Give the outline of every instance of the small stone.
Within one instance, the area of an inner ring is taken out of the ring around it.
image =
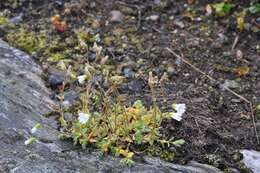
[[[180,28],[183,29],[185,26],[183,22],[178,20],[176,20],[174,21],[174,25],[175,25]]]
[[[239,88],[239,83],[233,80],[225,80],[224,84],[221,85],[222,88],[229,88],[234,89],[235,88]]]
[[[110,12],[110,17],[111,15],[110,20],[112,22],[121,22],[123,18],[123,16],[121,12],[117,10],[114,10]]]
[[[67,110],[72,106],[70,102],[66,100],[62,102],[62,106],[64,110]]]
[[[94,53],[90,53],[87,58],[90,62],[91,62],[95,61],[96,57],[96,54]]]
[[[195,21],[200,22],[202,21],[202,18],[201,17],[197,17],[196,19],[195,17]]]
[[[68,122],[74,121],[73,120],[73,115],[71,113],[65,112],[64,115],[64,120]]]
[[[54,6],[59,7],[57,8],[61,8],[63,4],[63,2],[59,0],[55,0],[57,1],[54,1]]]
[[[71,91],[65,92],[64,95],[64,101],[69,101],[67,102],[74,103],[78,98],[78,96],[76,92],[72,90]]]
[[[170,16],[169,19],[169,20],[173,20],[174,18],[174,16]]]
[[[152,15],[148,17],[149,20],[156,21],[159,19],[159,15]]]
[[[176,71],[173,66],[169,66],[168,68],[167,66],[167,72],[169,75],[170,76],[177,74],[176,73]]]
[[[218,41],[222,43],[224,43],[228,41],[228,37],[222,33],[219,33],[218,36],[217,42]]]
[[[123,69],[124,76],[127,78],[133,78],[135,74],[134,73],[132,69],[127,67]]]
[[[128,89],[134,92],[141,92],[143,89],[145,85],[144,81],[139,79],[140,80],[134,80],[128,83]]]
[[[51,74],[49,77],[48,82],[51,88],[55,89],[59,86],[64,85],[65,77],[63,75],[55,74]]]
[[[161,0],[154,0],[154,4],[158,5],[159,4],[161,3]]]
[[[101,83],[103,79],[102,76],[103,75],[94,75],[91,81],[96,84],[99,83]]]
[[[237,50],[236,53],[236,58],[238,59],[242,59],[243,58],[243,54],[241,50]]]
[[[23,13],[19,14],[19,15],[14,17],[10,19],[9,18],[9,22],[13,24],[17,24],[21,22],[23,19]]]
[[[90,8],[95,8],[96,6],[96,2],[92,1],[90,3]]]

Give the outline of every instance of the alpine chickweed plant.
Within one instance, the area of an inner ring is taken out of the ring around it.
[[[64,136],[68,137],[73,139],[75,145],[80,144],[84,149],[87,146],[93,146],[98,148],[104,153],[111,153],[119,157],[124,157],[120,162],[130,166],[134,165],[133,157],[135,156],[135,148],[140,147],[147,147],[155,145],[164,146],[166,143],[168,147],[173,146],[177,146],[184,143],[184,141],[175,142],[171,140],[164,139],[162,135],[160,134],[159,129],[164,118],[169,118],[168,113],[162,113],[155,103],[149,108],[144,106],[141,100],[135,101],[131,106],[127,106],[120,101],[119,94],[117,97],[116,101],[111,101],[114,93],[118,93],[117,88],[123,80],[123,78],[119,76],[111,76],[109,79],[112,84],[110,88],[106,91],[91,84],[88,84],[85,92],[81,99],[82,107],[81,111],[78,113],[78,117],[71,123],[64,123]],[[153,94],[153,86],[155,81],[150,74],[149,85]],[[93,109],[93,105],[99,106]],[[95,104],[98,99],[99,105]]]

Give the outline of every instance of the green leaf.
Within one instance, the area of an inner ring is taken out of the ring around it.
[[[216,14],[217,14],[221,16],[224,16],[225,14],[230,12],[233,7],[233,5],[229,3],[223,2],[215,4],[213,6],[214,10],[215,8]]]
[[[35,133],[37,130],[41,128],[41,124],[39,123],[38,123],[31,129],[31,133]]]
[[[138,130],[135,134],[135,143],[139,145],[142,143],[143,136],[141,131]]]
[[[185,140],[181,139],[177,140],[176,140],[173,142],[171,143],[174,145],[177,147],[178,147],[182,146],[185,142]]]
[[[0,16],[0,25],[3,25],[8,24],[9,20],[7,18]]]
[[[233,7],[233,5],[229,3],[225,3],[223,7],[223,12],[228,13],[230,12]]]
[[[248,8],[250,9],[248,9],[251,14],[255,14],[260,13],[260,4],[258,3],[250,7]]]
[[[134,166],[135,162],[131,159],[127,158],[124,158],[120,160],[120,164],[121,163],[128,166],[129,167],[130,167]]]
[[[24,144],[27,145],[34,144],[32,143],[36,142],[36,138],[35,137],[31,137],[25,141]]]

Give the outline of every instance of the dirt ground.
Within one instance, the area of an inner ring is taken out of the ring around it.
[[[66,41],[66,37],[73,35],[74,29],[85,26],[95,33],[99,33],[101,40],[100,44],[108,55],[116,73],[127,76],[127,81],[119,88],[120,94],[126,94],[129,102],[139,99],[144,100],[147,105],[151,104],[151,95],[148,84],[148,72],[151,71],[160,78],[166,72],[169,79],[163,86],[156,89],[156,96],[158,104],[166,111],[172,103],[185,103],[187,107],[184,117],[181,122],[171,121],[165,121],[160,131],[167,137],[183,138],[187,143],[178,150],[173,162],[184,163],[190,160],[195,160],[213,165],[223,170],[227,168],[236,168],[243,172],[242,166],[240,162],[241,156],[238,151],[242,149],[249,149],[260,150],[260,146],[257,142],[254,126],[260,139],[260,111],[256,108],[260,103],[260,53],[259,30],[260,20],[259,15],[247,15],[246,19],[248,26],[244,31],[240,32],[237,28],[235,12],[250,6],[250,1],[234,1],[235,7],[231,13],[223,17],[217,17],[213,14],[206,16],[205,6],[216,1],[202,1],[189,4],[185,1],[142,0],[144,1],[132,0],[116,1],[106,0],[86,1],[80,4],[73,1],[46,1],[33,2],[31,6],[27,1],[14,7],[7,2],[0,2],[1,11],[8,9],[11,17],[17,16],[22,12],[24,17],[20,25],[38,33],[44,30],[49,34],[50,40],[57,37],[61,44]],[[68,31],[57,34],[51,25],[50,18],[56,14],[61,14],[63,20],[68,23]],[[212,81],[167,51],[167,47],[182,56],[199,69],[218,81],[218,83]],[[224,83],[235,92],[252,102],[255,119],[254,124],[250,113],[250,105],[221,87]],[[119,10],[123,18],[116,22],[108,22],[112,10]],[[75,64],[80,64],[90,60],[83,60],[84,53],[76,52],[81,58],[74,57]],[[64,15],[65,2],[69,2],[70,14]],[[112,36],[120,33],[119,39],[110,40]],[[241,67],[247,67],[248,72],[241,72]],[[41,64],[46,63],[39,52]],[[71,55],[76,55],[72,50]]]

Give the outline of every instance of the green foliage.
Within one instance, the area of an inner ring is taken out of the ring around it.
[[[77,36],[79,41],[82,42],[88,43],[92,43],[100,41],[100,37],[99,39],[100,35],[98,34],[94,35],[89,32],[88,30],[80,29],[75,32]]]
[[[0,16],[0,25],[4,25],[8,24],[9,20],[5,17]]]
[[[213,5],[213,7],[215,10],[216,14],[220,16],[225,16],[228,12],[229,14],[234,6],[231,4],[227,2],[220,2],[222,3],[217,3]]]
[[[180,147],[186,142],[182,139],[178,139],[180,140],[173,141],[172,144],[175,146]]]
[[[88,105],[92,98],[89,94],[94,92],[99,93],[93,88],[89,87],[83,97],[81,98],[82,102],[82,113],[79,113],[79,119],[75,119],[74,122],[66,124],[62,123],[66,130],[64,137],[65,136],[70,136],[73,140],[75,145],[79,144],[84,148],[89,145],[95,146],[105,153],[113,153],[116,157],[122,156],[123,158],[121,162],[131,167],[134,163],[132,159],[134,155],[132,149],[138,146],[141,147],[147,147],[156,145],[165,147],[166,148],[172,146],[179,146],[185,143],[181,140],[175,141],[163,139],[163,137],[159,132],[159,128],[163,119],[167,118],[166,114],[162,113],[157,106],[153,105],[151,108],[147,109],[139,99],[131,106],[126,106],[123,104],[110,102],[107,96],[99,97],[99,102],[104,104],[101,112],[93,111],[89,111],[93,109]],[[164,154],[165,157],[169,158],[173,158],[172,154]],[[93,101],[95,102],[97,95],[93,95]],[[119,84],[113,80],[111,82],[115,85]],[[168,145],[163,146],[164,144]]]
[[[121,163],[128,166],[129,167],[130,167],[134,166],[135,162],[131,159],[127,158],[122,158],[124,159],[121,159],[120,163]]]
[[[64,56],[60,53],[55,53],[51,55],[49,59],[48,57],[48,61],[53,62],[58,62],[64,59]]]
[[[73,137],[75,143],[101,143],[118,144],[122,145],[126,147],[128,143],[142,144],[148,143],[157,139],[157,133],[151,133],[159,127],[162,119],[162,114],[157,107],[149,109],[149,110],[145,108],[140,101],[136,101],[134,105],[130,107],[126,107],[119,104],[112,104],[106,106],[106,112],[101,113],[100,112],[101,116],[95,116],[91,114],[90,118],[86,124],[82,124],[76,120],[71,128]],[[159,117],[161,119],[156,119]],[[154,118],[155,115],[157,118]],[[106,139],[106,142],[103,140]]]
[[[30,32],[23,29],[21,29],[13,33],[8,33],[6,37],[7,41],[17,46],[24,51],[31,53],[37,51],[38,51],[46,46],[46,38],[45,34],[37,34],[34,32]]]
[[[250,9],[248,9],[251,14],[256,14],[260,13],[260,4],[258,3],[256,4],[255,4],[250,7],[248,8]]]

